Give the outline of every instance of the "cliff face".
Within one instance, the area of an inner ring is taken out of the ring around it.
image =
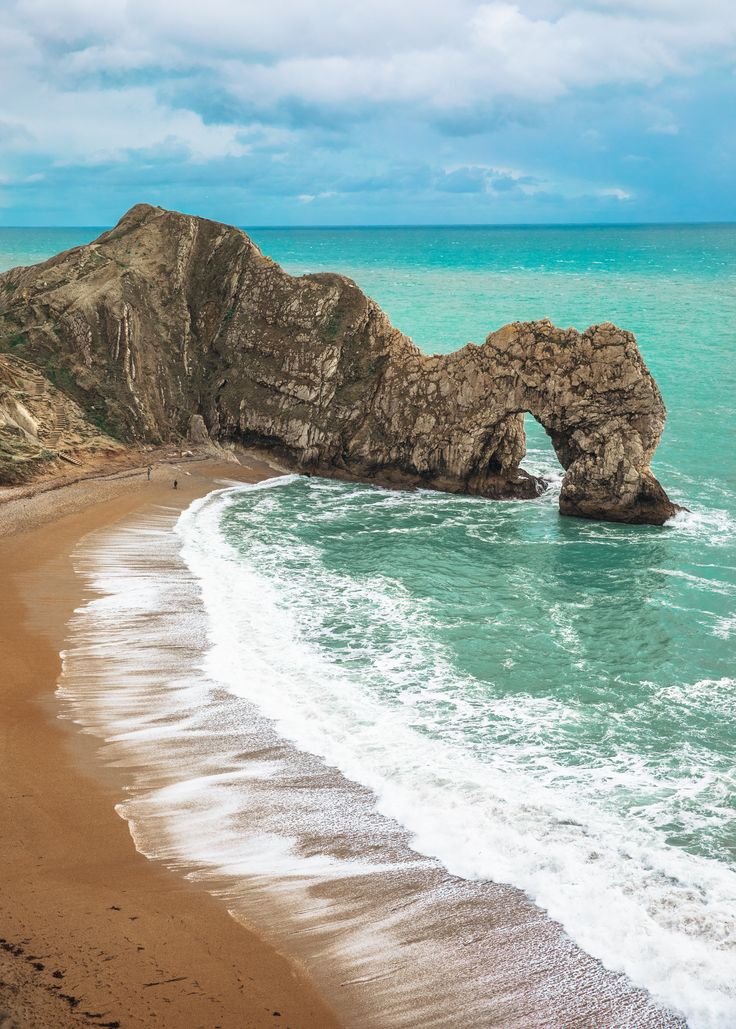
[[[157,442],[207,430],[212,438],[267,445],[305,470],[387,483],[415,484],[494,497],[534,497],[543,486],[518,467],[525,451],[523,412],[531,412],[547,430],[565,472],[559,508],[567,515],[660,524],[676,510],[648,468],[665,422],[662,398],[638,351],[633,335],[606,323],[581,332],[557,329],[550,322],[514,323],[490,335],[482,346],[471,344],[448,356],[425,356],[351,280],[331,273],[291,277],[261,253],[241,230],[139,204],[96,241],[38,265],[0,275],[0,349],[37,366],[79,404],[96,425],[128,442]]]
[[[0,483],[17,484],[45,471],[59,471],[59,457],[69,473],[68,464],[77,465],[79,457],[109,457],[124,451],[124,447],[99,430],[72,399],[54,385],[34,365],[6,354],[0,354]]]

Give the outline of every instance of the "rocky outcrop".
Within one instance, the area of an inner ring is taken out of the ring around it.
[[[490,335],[482,346],[470,344],[447,356],[424,355],[350,279],[329,273],[291,277],[263,254],[241,230],[139,204],[97,240],[38,265],[0,275],[0,346],[45,370],[105,430],[128,442],[156,442],[190,435],[269,446],[298,468],[330,475],[502,497],[535,497],[545,485],[519,468],[525,452],[524,413],[529,411],[546,429],[565,472],[559,505],[565,515],[660,524],[676,511],[648,467],[665,423],[665,405],[631,334],[606,323],[580,333],[545,321],[511,324]]]
[[[188,437],[189,441],[196,445],[205,445],[211,441],[203,417],[199,414],[193,414],[190,419],[188,430]]]
[[[7,354],[0,354],[0,482],[7,484],[20,483],[42,472],[49,473],[60,470],[60,463],[77,465],[79,458],[117,455],[125,449],[121,444],[111,439],[94,426],[76,403],[61,390],[56,388],[34,365]]]

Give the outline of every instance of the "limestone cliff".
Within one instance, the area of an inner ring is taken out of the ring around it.
[[[0,484],[20,483],[42,472],[60,472],[62,464],[69,471],[68,465],[80,464],[79,458],[119,455],[125,448],[96,427],[73,400],[55,386],[32,364],[6,354],[0,354]]]
[[[543,424],[566,471],[559,504],[563,514],[632,522],[662,523],[676,510],[648,468],[666,421],[663,401],[630,333],[605,323],[580,332],[555,328],[550,322],[514,323],[448,356],[425,356],[350,279],[332,273],[289,277],[239,229],[139,204],[97,240],[34,267],[15,269],[0,276],[0,349],[37,366],[103,430],[131,444],[177,439],[189,432],[270,447],[299,468],[323,474],[503,497],[534,497],[544,485],[518,467],[525,451],[523,412],[529,412]]]

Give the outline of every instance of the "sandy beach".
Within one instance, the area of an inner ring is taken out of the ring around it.
[[[367,1027],[519,1026],[669,1027],[683,1024],[640,989],[575,946],[557,923],[513,886],[456,877],[435,858],[420,854],[402,824],[377,812],[374,794],[277,734],[273,721],[217,686],[199,711],[190,706],[188,690],[201,676],[196,642],[188,637],[193,600],[173,527],[181,510],[224,484],[260,482],[282,472],[250,451],[235,462],[197,456],[181,462],[161,452],[149,482],[146,467],[125,466],[59,487],[52,481],[8,492],[0,507],[0,566],[4,571],[0,618],[4,720],[0,764],[4,781],[0,851],[4,872],[0,903],[0,1029],[64,1029],[75,1026],[235,1029],[266,1026],[325,1029],[341,1024]],[[106,627],[98,665],[88,667],[80,618],[100,589],[83,570],[105,553],[118,564],[124,577],[144,588],[147,579],[170,584],[139,627],[126,628],[124,607]],[[168,808],[162,821],[148,819],[150,791],[202,776],[224,776],[243,792],[211,797],[200,810]],[[132,745],[105,729],[107,704],[168,730]],[[235,850],[217,850],[228,827]],[[189,846],[191,834],[204,845],[204,854]]]
[[[111,778],[94,762],[94,743],[58,720],[54,700],[66,622],[81,599],[82,585],[73,572],[69,554],[78,540],[145,507],[163,504],[183,507],[225,478],[254,482],[274,472],[256,459],[244,465],[208,460],[179,465],[156,464],[150,483],[143,466],[28,496],[28,490],[6,494],[21,497],[0,503],[0,564],[3,588],[0,603],[0,641],[3,718],[0,769],[2,775],[0,857],[3,870],[0,904],[0,1023],[3,1029],[65,1029],[74,1025],[231,1028],[274,1026],[325,1029],[339,1024],[298,966],[230,917],[223,903],[200,888],[137,853],[126,824],[113,810],[120,797]]]

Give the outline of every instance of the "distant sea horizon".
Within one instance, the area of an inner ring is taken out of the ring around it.
[[[666,220],[660,221],[524,222],[441,222],[319,223],[261,223],[245,224],[205,215],[197,215],[189,210],[185,214],[235,226],[246,231],[264,229],[300,229],[311,230],[330,229],[418,229],[434,228],[501,229],[622,228],[724,226],[736,225],[736,219],[693,220],[679,221]],[[0,229],[34,229],[85,230],[106,231],[117,223],[38,223],[0,223]],[[120,218],[126,212],[121,210]]]

